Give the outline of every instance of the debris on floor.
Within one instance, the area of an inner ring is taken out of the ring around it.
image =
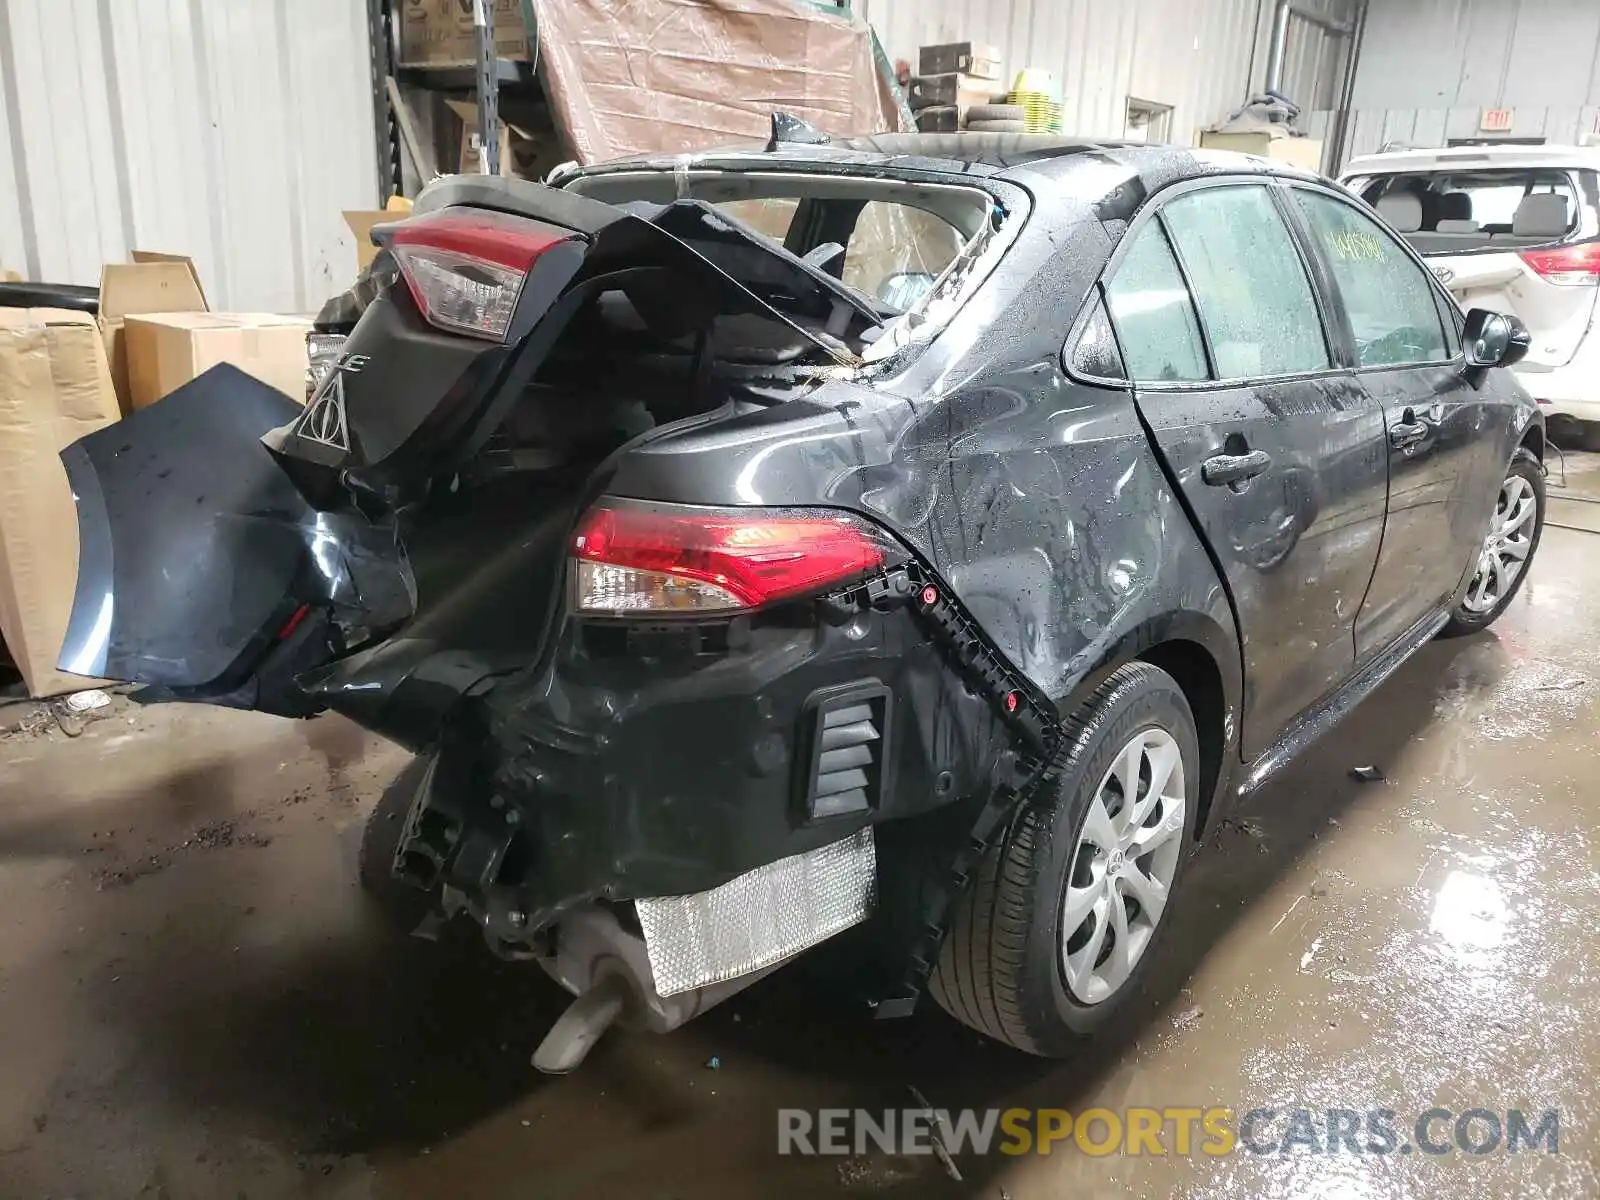
[[[89,689],[76,692],[66,696],[62,702],[66,708],[75,713],[84,713],[109,706],[112,698],[104,691],[99,689]]]
[[[1378,767],[1370,765],[1352,767],[1348,773],[1352,779],[1363,782],[1385,782],[1387,777]]]
[[[1199,1006],[1193,1006],[1174,1015],[1172,1022],[1174,1028],[1181,1032],[1187,1031],[1198,1026],[1204,1015],[1204,1009]]]

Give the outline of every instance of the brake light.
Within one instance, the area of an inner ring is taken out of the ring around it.
[[[1594,285],[1600,282],[1600,241],[1585,241],[1548,249],[1520,251],[1520,256],[1529,267],[1549,283],[1570,286]]]
[[[586,513],[573,540],[576,609],[581,611],[611,613],[707,613],[749,609],[822,590],[827,586],[905,558],[890,536],[860,517],[831,510],[799,509],[717,509],[609,500]]]
[[[577,240],[571,232],[532,220],[490,211],[456,208],[414,217],[394,226],[390,247],[409,289],[425,319],[439,328],[497,341],[505,340],[524,282],[537,260],[555,246]]]

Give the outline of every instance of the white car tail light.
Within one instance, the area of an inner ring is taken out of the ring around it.
[[[1527,265],[1548,283],[1568,286],[1593,286],[1600,282],[1600,241],[1584,241],[1549,249],[1521,251],[1520,256]]]
[[[812,593],[883,566],[904,561],[905,555],[887,534],[860,517],[827,509],[715,509],[608,499],[589,511],[581,522],[573,542],[575,608],[582,612],[615,614],[706,613],[738,611]]]
[[[525,279],[539,258],[554,247],[577,239],[575,234],[540,222],[491,211],[456,208],[411,218],[394,227],[390,247],[414,300],[429,323],[446,330],[496,341],[505,341]]]

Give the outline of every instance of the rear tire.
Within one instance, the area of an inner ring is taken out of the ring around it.
[[[1197,734],[1190,706],[1174,679],[1149,663],[1127,663],[1107,678],[1065,726],[1065,751],[1054,790],[1021,811],[984,858],[968,891],[959,901],[929,988],[939,1005],[962,1023],[1018,1049],[1045,1057],[1067,1056],[1107,1023],[1135,995],[1167,925],[1193,842],[1200,778]],[[1167,875],[1154,920],[1131,892],[1131,869],[1140,869],[1146,881]],[[1119,781],[1129,774],[1130,750],[1146,741],[1161,749],[1137,760],[1135,794],[1130,801]],[[1114,972],[1119,936],[1131,954],[1131,969]],[[1125,849],[1100,854],[1104,834],[1114,834]],[[1101,898],[1085,908],[1081,898],[1092,892]],[[1120,926],[1109,905],[1122,905]],[[1068,917],[1069,904],[1081,915]]]
[[[385,790],[367,820],[358,852],[358,879],[362,888],[373,900],[387,921],[406,932],[413,931],[433,909],[433,898],[430,894],[407,884],[395,876],[392,868],[409,816],[412,803],[427,771],[428,759],[415,757]]]
[[[1581,436],[1581,446],[1583,450],[1593,452],[1600,451],[1600,422],[1586,421],[1580,424]]]
[[[1479,564],[1441,633],[1441,637],[1463,636],[1488,628],[1511,603],[1530,571],[1542,534],[1546,509],[1546,488],[1541,464],[1527,448],[1519,446],[1507,470],[1489,532],[1479,552]],[[1516,536],[1520,529],[1506,533],[1501,526],[1514,516],[1507,509],[1507,495],[1512,492],[1532,495],[1533,510],[1525,520],[1532,526],[1524,539]],[[1478,589],[1493,556],[1502,571],[1509,570],[1508,563],[1517,564],[1514,577],[1500,585],[1487,605],[1476,599],[1485,594]]]

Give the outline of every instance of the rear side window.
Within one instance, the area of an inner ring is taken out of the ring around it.
[[[1576,231],[1580,212],[1580,193],[1570,173],[1558,168],[1443,169],[1378,176],[1359,184],[1359,193],[1392,227],[1425,254],[1489,248],[1544,244],[1564,239]]]
[[[1164,207],[1161,214],[1192,285],[1220,379],[1244,379],[1323,370],[1332,365],[1309,278],[1289,232],[1265,188],[1251,185],[1214,187],[1180,196]]]
[[[1295,189],[1294,196],[1326,254],[1348,314],[1361,366],[1438,362],[1450,358],[1433,288],[1421,268],[1378,224],[1351,205],[1326,195]]]
[[[1192,300],[1159,222],[1150,222],[1137,235],[1107,289],[1111,317],[1117,331],[1128,377],[1135,382],[1174,382],[1206,380],[1209,376],[1202,339]]]

